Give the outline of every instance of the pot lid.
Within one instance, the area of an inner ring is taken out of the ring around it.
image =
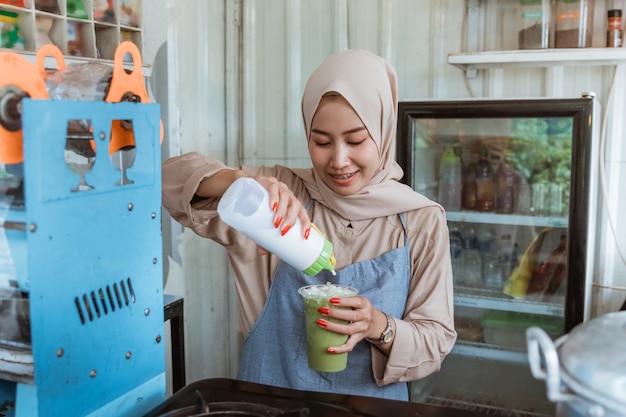
[[[585,396],[602,403],[602,398],[613,404],[618,404],[626,406],[626,310],[599,316],[577,326],[562,339],[562,343],[559,349],[559,358],[562,369],[569,379],[569,387],[575,391],[584,391]]]

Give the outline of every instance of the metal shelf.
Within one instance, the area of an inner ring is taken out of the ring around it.
[[[448,55],[448,63],[466,71],[470,70],[518,67],[537,67],[582,65],[597,66],[616,65],[626,63],[626,48],[564,48],[560,49],[516,50],[479,52],[469,53],[452,53]]]
[[[456,342],[451,353],[467,356],[484,358],[492,360],[508,362],[527,363],[527,354],[524,350],[511,348],[509,349],[498,346],[483,343],[469,342],[460,340]]]
[[[507,214],[488,213],[471,211],[451,212],[447,211],[446,216],[449,221],[457,221],[475,223],[483,223],[509,225],[527,226],[548,227],[564,228],[568,227],[568,217],[534,216],[525,215]]]
[[[454,304],[459,306],[488,309],[492,310],[511,311],[524,313],[554,316],[560,317],[564,315],[564,303],[562,299],[558,302],[545,302],[521,299],[515,299],[507,296],[499,292],[487,290],[463,288],[457,287],[454,297]]]

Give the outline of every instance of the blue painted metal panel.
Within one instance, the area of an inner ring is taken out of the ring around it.
[[[148,104],[54,101],[24,99],[23,103],[24,167],[31,324],[35,394],[39,416],[88,415],[149,381],[163,381],[150,396],[154,406],[165,398],[164,368],[163,323],[161,207],[159,123],[159,105]],[[93,131],[96,156],[92,167],[84,176],[84,180],[92,189],[74,192],[81,179],[66,166],[64,154],[69,120],[90,120]],[[133,184],[117,185],[121,174],[110,160],[108,149],[112,120],[132,120],[136,146],[135,161],[126,174]]]

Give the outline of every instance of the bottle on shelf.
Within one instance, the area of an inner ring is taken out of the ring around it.
[[[464,236],[462,253],[463,267],[463,272],[460,281],[469,287],[476,288],[481,288],[483,283],[482,278],[482,264],[481,255],[477,247],[472,245],[472,241]]]
[[[509,214],[514,212],[514,194],[515,172],[505,159],[500,163],[498,171],[497,181],[496,204],[496,211],[499,213],[504,213]]]
[[[494,188],[494,174],[493,169],[487,157],[487,150],[482,147],[480,158],[476,165],[475,173],[476,195],[476,210],[486,212],[493,211],[495,207]]]
[[[476,168],[476,163],[478,160],[478,154],[475,146],[473,145],[479,142],[475,142],[470,145],[469,149],[465,149],[462,158],[463,167],[462,170],[463,177],[462,184],[462,208],[469,210],[474,210],[476,206],[476,184],[475,180]]]
[[[482,259],[482,277],[483,283],[486,288],[490,290],[501,291],[503,288],[504,283],[503,279],[503,275],[500,263],[496,257],[490,254],[486,254]]]
[[[478,249],[478,237],[474,223],[463,223],[462,233],[463,241],[466,242],[468,246],[472,249]]]
[[[556,48],[566,48],[591,47],[592,43],[594,0],[557,0],[556,7],[555,44]]]
[[[461,163],[461,158],[456,153],[454,147],[447,147],[444,152],[440,161],[438,202],[447,210],[452,211],[459,211],[461,207],[462,174]]]
[[[460,229],[457,224],[453,223],[449,223],[448,228],[449,226],[450,253],[452,266],[453,280],[455,284],[459,284],[462,282],[460,280],[463,274],[464,267],[462,254],[463,248],[463,242],[462,235]]]
[[[516,246],[513,241],[510,234],[504,234],[500,236],[499,243],[497,251],[498,255],[497,257],[503,276],[509,277],[516,265],[517,261],[517,253]]]
[[[519,0],[519,21],[520,29],[518,33],[518,41],[519,49],[539,49],[552,48],[554,45],[554,37],[552,21],[552,10],[553,6],[551,0]]]
[[[489,254],[493,253],[495,247],[494,243],[495,237],[495,233],[492,227],[486,224],[482,224],[478,230],[477,237],[477,242],[478,248],[482,256],[485,256]]]
[[[607,38],[606,47],[620,47],[622,44],[622,11],[619,9],[608,10],[607,34]]]
[[[516,187],[514,203],[515,208],[514,211],[519,214],[528,215],[532,213],[532,198],[531,187],[523,176],[519,175],[515,185]]]

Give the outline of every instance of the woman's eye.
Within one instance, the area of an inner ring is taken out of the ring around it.
[[[359,139],[349,140],[348,143],[349,145],[356,146],[363,144],[367,139],[368,138],[363,138]]]

